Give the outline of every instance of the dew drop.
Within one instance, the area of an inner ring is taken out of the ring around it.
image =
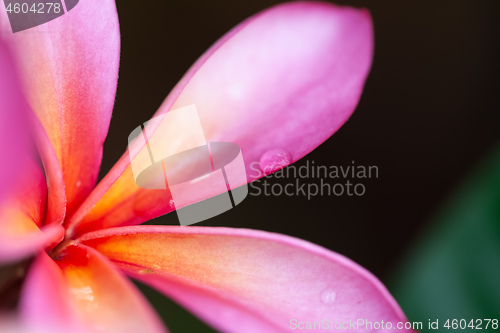
[[[151,274],[157,273],[154,271],[156,270],[148,269],[143,269],[138,272],[138,273],[142,275]]]
[[[321,302],[325,305],[330,305],[334,303],[336,298],[336,293],[333,289],[329,288],[327,288],[321,292],[320,296]]]
[[[76,185],[78,189],[81,185],[82,184],[81,181],[77,181],[76,184]]]
[[[287,150],[283,149],[274,149],[266,151],[261,157],[259,164],[261,169],[266,176],[281,169],[291,164],[292,162],[292,156]]]
[[[79,299],[91,302],[94,300],[94,296],[92,288],[89,286],[85,286],[87,287],[75,288],[74,288],[71,290],[74,296]]]

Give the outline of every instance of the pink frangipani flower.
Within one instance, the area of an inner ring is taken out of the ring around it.
[[[81,2],[67,14],[44,25],[14,34],[3,33],[0,43],[0,152],[3,161],[0,167],[0,265],[12,265],[33,258],[25,276],[17,308],[17,318],[27,329],[49,327],[67,332],[165,332],[166,328],[146,300],[125,276],[131,277],[156,288],[179,303],[218,330],[232,332],[282,332],[291,330],[290,319],[317,322],[327,319],[337,322],[361,319],[396,323],[406,321],[403,312],[384,286],[371,274],[345,257],[305,241],[282,235],[246,229],[137,225],[173,210],[169,190],[143,190],[134,183],[128,151],[95,187],[117,87],[120,46],[119,24],[114,0]],[[293,162],[305,156],[332,135],[350,117],[358,102],[371,64],[373,48],[372,22],[368,11],[313,2],[297,2],[276,6],[251,17],[227,33],[196,62],[167,97],[156,116],[187,105],[196,104],[208,141],[234,142],[240,146],[247,168],[269,150],[284,149],[289,152]],[[218,194],[208,189],[203,199]],[[36,150],[29,145],[30,139],[36,143]],[[2,11],[1,24],[8,21]]]

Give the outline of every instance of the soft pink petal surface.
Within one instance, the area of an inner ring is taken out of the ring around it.
[[[236,143],[241,147],[247,173],[247,182],[264,175],[255,175],[251,168],[268,151],[286,151],[291,163],[300,159],[327,139],[348,119],[358,102],[371,64],[373,47],[373,35],[371,18],[367,11],[323,3],[309,2],[295,2],[277,6],[258,14],[242,23],[227,34],[202,56],[187,73],[167,98],[156,115],[193,104],[197,107],[207,141],[223,141]],[[71,222],[77,234],[97,229],[123,225],[137,224],[173,210],[170,191],[166,190],[141,190],[135,183],[127,152],[97,187],[75,215]],[[218,194],[214,193],[203,193],[196,201]],[[160,142],[162,133],[155,134]]]
[[[320,321],[327,319],[335,322],[362,319],[374,321],[397,322],[406,320],[404,314],[384,286],[372,275],[364,269],[346,258],[310,243],[286,236],[259,231],[223,228],[156,226],[135,226],[109,229],[86,234],[78,241],[98,250],[131,276],[157,288],[183,305],[216,328],[225,332],[281,332],[290,331],[290,320],[309,321]]]
[[[20,167],[23,173],[16,176],[11,185],[8,192],[0,202],[0,264],[11,262],[25,258],[41,250],[52,247],[63,239],[64,234],[64,230],[62,226],[57,224],[42,226],[46,211],[47,187],[43,172],[33,159],[25,156],[26,154],[18,154],[25,161]]]
[[[77,319],[77,314],[72,306],[70,298],[69,287],[59,267],[45,252],[41,252],[31,265],[23,287],[19,308],[21,321],[27,328],[48,327],[62,329],[73,332],[83,332],[83,327],[79,327]]]
[[[42,327],[59,326],[65,327],[68,332],[107,332],[111,333],[166,332],[165,328],[147,301],[134,286],[101,255],[94,250],[83,246],[70,245],[60,253],[59,257],[54,261],[45,254],[40,254],[31,269],[24,287],[21,303],[21,312],[24,322]]]
[[[47,211],[46,207],[47,187],[44,174],[38,164],[35,150],[30,135],[32,120],[31,112],[22,92],[21,84],[15,68],[15,64],[11,51],[6,43],[0,38],[0,157],[1,161],[0,166],[0,265],[25,258],[58,242],[63,238],[64,231],[61,225],[43,226]],[[57,221],[62,222],[62,218]]]
[[[102,157],[102,146],[107,133],[113,107],[117,83],[118,73],[120,41],[118,21],[114,0],[80,1],[76,7],[61,17],[37,27],[13,34],[9,32],[8,19],[5,11],[0,11],[2,35],[14,48],[21,72],[28,101],[44,127],[53,146],[63,172],[69,215],[79,205],[95,185]]]
[[[25,151],[28,147],[28,124],[26,123],[28,110],[26,101],[25,101],[15,68],[13,57],[5,42],[0,37],[0,154],[2,161],[0,164],[0,201],[4,194],[8,192],[12,183],[22,171],[22,166],[24,163]]]
[[[58,324],[57,327],[49,326],[39,326],[30,325],[20,320],[16,317],[12,315],[5,314],[1,315],[0,313],[0,329],[2,333],[66,333],[69,331],[65,328],[61,327],[60,328]],[[75,330],[74,333],[80,333]]]
[[[21,260],[33,255],[38,251],[48,248],[52,248],[64,238],[64,229],[58,225],[54,225],[42,227],[41,230],[37,230],[33,224],[33,230],[28,233],[21,235],[12,235],[5,231],[2,226],[0,241],[0,265],[6,264]]]
[[[66,200],[64,180],[62,170],[55,151],[46,132],[36,117],[31,117],[32,132],[45,170],[45,178],[48,186],[47,205],[46,213],[43,224],[47,225],[51,224],[60,225],[62,224],[66,215]]]

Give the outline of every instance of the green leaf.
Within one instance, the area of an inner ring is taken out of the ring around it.
[[[439,331],[449,331],[443,325],[447,319],[466,319],[468,324],[473,319],[500,319],[500,148],[492,155],[477,171],[456,194],[442,212],[430,223],[430,227],[403,263],[396,277],[392,290],[396,298],[411,321],[423,321],[424,332],[437,332],[428,328],[428,320],[439,320]],[[482,331],[499,331],[490,329],[486,330],[483,322]],[[461,332],[477,331],[467,328]]]

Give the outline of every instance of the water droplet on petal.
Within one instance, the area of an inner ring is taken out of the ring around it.
[[[329,288],[327,288],[321,292],[320,296],[321,302],[325,305],[330,305],[334,303],[336,298],[336,293],[333,289]]]
[[[266,176],[281,169],[291,164],[292,162],[292,156],[287,150],[283,149],[274,149],[266,151],[261,157],[260,160],[260,168]]]
[[[138,273],[142,275],[151,274],[157,273],[155,272],[157,271],[150,269],[143,269],[138,272]]]
[[[76,298],[81,300],[85,300],[86,301],[91,302],[94,300],[94,296],[92,288],[89,286],[85,286],[87,287],[76,288],[72,288],[71,291]]]

